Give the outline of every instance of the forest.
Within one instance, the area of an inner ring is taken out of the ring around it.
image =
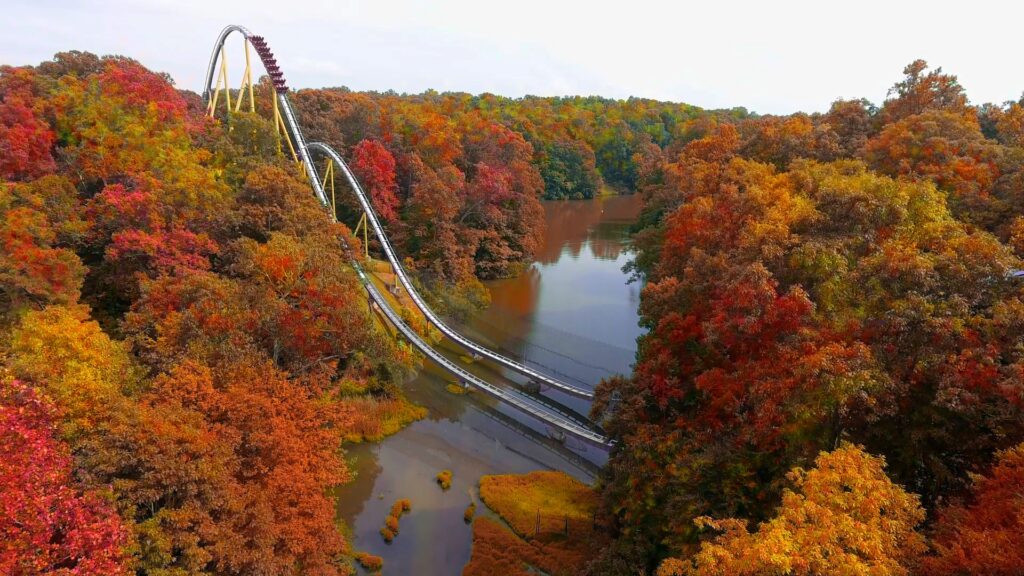
[[[609,542],[578,568],[587,575],[865,574],[894,575],[1020,574],[1024,564],[1024,279],[1024,102],[972,105],[955,77],[918,60],[908,65],[883,104],[837,100],[827,113],[769,116],[638,99],[556,98],[355,92],[342,88],[300,90],[290,95],[310,139],[330,142],[348,158],[417,280],[441,309],[457,317],[488,305],[483,280],[515,276],[530,260],[543,236],[540,201],[637,191],[645,202],[630,270],[643,285],[640,308],[644,328],[633,375],[602,381],[592,413],[617,443],[596,487],[595,510]],[[0,69],[0,574],[150,575],[351,574],[354,551],[335,521],[332,490],[351,479],[342,444],[377,439],[424,415],[401,391],[422,360],[376,321],[349,261],[361,245],[347,224],[333,223],[281,148],[267,115],[238,113],[228,123],[207,117],[202,99],[128,58],[67,51],[37,66]],[[357,208],[342,196],[339,219],[354,225]]]
[[[345,88],[297,91],[292,98],[311,140],[327,142],[352,158],[352,167],[388,225],[389,236],[407,259],[434,305],[459,317],[487,305],[487,294],[478,280],[515,276],[534,253],[543,233],[539,199],[580,199],[635,190],[642,158],[659,154],[662,147],[686,138],[687,123],[708,113],[692,106],[639,99],[620,101],[598,98],[505,98],[489,94],[476,96],[460,93],[401,95],[393,93],[353,92]],[[355,222],[360,209],[351,194],[338,201],[345,220]],[[725,118],[746,117],[745,109],[715,112]]]
[[[661,576],[747,574],[1019,574],[1024,568],[1024,346],[1024,293],[1019,278],[1024,234],[1024,105],[971,106],[957,78],[918,60],[907,66],[880,109],[865,101],[836,101],[825,115],[751,118],[732,123],[704,117],[691,124],[692,138],[674,143],[642,165],[638,178],[645,212],[636,235],[639,250],[631,269],[645,279],[640,314],[649,332],[641,338],[633,376],[603,382],[594,410],[619,442],[601,479],[602,509],[617,525],[616,544],[587,570],[591,574],[626,574],[640,566]]]

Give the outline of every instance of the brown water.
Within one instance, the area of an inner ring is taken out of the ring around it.
[[[629,374],[634,360],[637,337],[643,332],[638,324],[639,283],[628,284],[622,268],[630,258],[629,226],[638,218],[641,207],[639,195],[609,197],[588,201],[546,202],[544,207],[547,225],[545,240],[534,263],[519,277],[487,283],[492,297],[491,307],[464,327],[467,335],[512,357],[520,359],[544,372],[591,390],[601,379],[616,374]],[[584,414],[590,409],[587,403],[550,390],[546,395]]]
[[[350,446],[347,454],[357,479],[338,490],[338,516],[350,529],[353,548],[383,556],[385,575],[458,575],[470,556],[471,528],[463,522],[463,509],[477,497],[475,488],[480,475],[559,469],[588,482],[607,456],[603,451],[571,442],[566,447],[545,437],[543,425],[483,397],[454,395],[444,390],[448,379],[435,368],[427,367],[405,389],[411,400],[428,408],[429,416],[379,443]],[[489,345],[525,359],[543,369],[592,387],[600,378],[613,373],[628,373],[640,330],[637,324],[638,285],[628,284],[621,268],[628,259],[628,226],[639,215],[639,198],[630,196],[584,201],[544,203],[548,234],[534,264],[519,278],[489,283],[493,306],[469,323],[466,332]],[[403,516],[399,534],[392,544],[384,543],[378,532],[394,500],[409,497],[413,511]],[[443,468],[453,471],[452,489],[442,492],[433,479]],[[544,393],[585,413],[587,402]],[[499,370],[479,364],[474,371],[496,374]]]

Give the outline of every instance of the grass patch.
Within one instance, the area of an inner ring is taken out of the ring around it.
[[[342,413],[349,417],[349,425],[345,428],[344,441],[354,443],[368,441],[377,441],[397,432],[407,425],[426,416],[427,410],[414,404],[402,397],[381,399],[368,397],[346,398],[340,402]]]
[[[355,554],[354,558],[363,568],[371,572],[378,572],[382,570],[383,564],[383,558],[364,552],[360,552]]]
[[[478,517],[473,523],[473,548],[470,562],[463,571],[463,576],[491,576],[495,574],[525,576],[540,572],[556,576],[568,576],[578,573],[609,541],[602,529],[593,527],[593,516],[597,503],[596,493],[589,487],[560,472],[534,472],[526,475],[485,476],[481,479],[480,488],[481,497],[488,506],[511,526],[512,530],[487,517]]]
[[[555,576],[574,576],[596,555],[607,540],[603,537],[590,540],[586,538],[579,540],[560,540],[549,537],[528,541],[521,538],[497,521],[482,515],[473,522],[473,538],[471,559],[462,572],[462,576],[535,576],[538,572]]]
[[[544,533],[564,533],[568,522],[570,533],[582,529],[591,530],[597,503],[597,493],[588,486],[561,472],[538,471],[522,475],[507,475],[485,476],[480,479],[480,495],[485,504],[504,519],[519,536],[528,537]]]
[[[436,479],[437,482],[443,490],[447,490],[451,488],[452,472],[449,470],[443,470],[437,474]]]

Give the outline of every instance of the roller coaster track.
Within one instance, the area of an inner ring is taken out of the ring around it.
[[[593,398],[592,392],[557,380],[465,338],[437,317],[418,293],[405,271],[364,191],[345,161],[333,148],[324,143],[307,143],[288,99],[284,77],[265,40],[240,26],[232,25],[223,29],[216,41],[208,66],[204,96],[212,115],[215,110],[223,77],[226,107],[231,110],[224,45],[231,33],[238,33],[245,38],[246,58],[245,78],[238,96],[236,111],[240,107],[247,85],[251,104],[253,88],[248,50],[250,43],[255,49],[274,86],[275,122],[280,122],[286,130],[290,148],[304,169],[316,196],[335,218],[334,210],[316,170],[312,154],[316,152],[328,158],[341,169],[358,200],[400,282],[424,317],[443,334],[468,350],[525,376],[540,384],[581,398]],[[403,336],[426,356],[467,386],[471,386],[569,435],[599,446],[610,446],[609,440],[589,423],[583,422],[538,399],[509,388],[497,386],[483,380],[450,360],[427,343],[401,319],[388,300],[373,283],[354,258],[352,263],[370,298]],[[213,84],[220,63],[222,77]]]

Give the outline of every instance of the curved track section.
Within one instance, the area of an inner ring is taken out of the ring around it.
[[[282,116],[316,195],[325,207],[330,208],[330,203],[316,172],[311,153],[315,151],[330,158],[340,167],[354,191],[400,281],[424,316],[444,334],[466,348],[541,383],[580,397],[593,398],[593,393],[558,381],[468,340],[450,328],[433,313],[416,291],[401,265],[364,191],[342,157],[328,145],[321,143],[306,144],[288,99],[282,76],[262,37],[253,35],[244,27],[232,25],[225,28],[220,34],[214,47],[207,73],[207,83],[203,98],[209,101],[218,58],[228,37],[235,31],[263,48],[258,50],[265,68],[270,72],[272,66],[277,98],[282,112]],[[563,433],[602,447],[610,447],[610,442],[606,437],[588,425],[580,422],[571,416],[518,391],[493,385],[462,368],[433,348],[405,323],[357,262],[353,260],[353,265],[370,298],[403,336],[426,356],[467,385],[472,386],[530,416],[557,428]]]
[[[591,443],[604,446],[608,445],[608,440],[602,435],[583,425],[563,415],[552,412],[549,407],[537,403],[530,397],[505,388],[495,386],[470,373],[447,358],[423,341],[416,332],[403,322],[399,315],[390,306],[377,288],[360,269],[359,274],[372,298],[380,307],[391,323],[412,343],[433,361],[466,384],[484,392],[543,422],[556,426],[566,433]]]
[[[341,169],[350,185],[355,192],[362,208],[400,282],[418,308],[430,322],[444,335],[470,351],[528,377],[537,382],[574,396],[589,399],[593,399],[593,392],[559,381],[503,355],[497,353],[466,338],[451,328],[433,312],[416,290],[401,264],[400,260],[389,241],[367,195],[342,157],[327,144],[317,142],[308,144],[309,152],[319,152],[330,158]]]
[[[209,101],[213,87],[217,61],[222,54],[225,43],[233,32],[241,35],[256,48],[261,61],[274,83],[276,99],[300,160],[310,178],[311,184],[319,200],[325,205],[329,203],[324,190],[316,175],[316,171],[294,113],[287,98],[287,91],[282,74],[263,37],[255,35],[243,26],[229,25],[220,32],[213,48],[207,70],[203,101]]]

